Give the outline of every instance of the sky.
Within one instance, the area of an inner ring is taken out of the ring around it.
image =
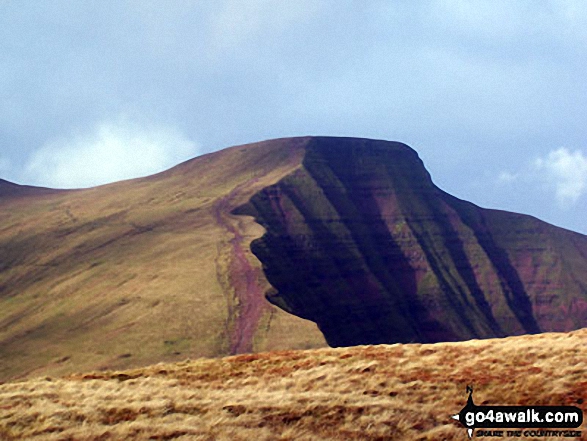
[[[559,226],[587,235],[587,3],[582,0],[473,0],[469,1],[427,0],[210,0],[191,1],[109,0],[0,0],[0,178],[23,184],[65,188],[87,187],[158,172],[185,160],[229,146],[279,137],[314,135],[365,137],[405,142],[418,152],[436,184],[443,190],[481,206],[529,214]]]

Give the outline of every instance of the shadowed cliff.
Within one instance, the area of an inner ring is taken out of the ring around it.
[[[483,209],[450,196],[436,187],[415,151],[401,143],[348,138],[314,138],[307,144],[302,166],[276,184],[260,191],[233,213],[252,215],[266,230],[265,235],[252,243],[251,250],[261,261],[267,279],[274,288],[266,294],[269,301],[294,314],[316,322],[331,346],[415,341],[430,342],[482,338],[548,331],[563,331],[587,326],[587,238],[523,215]]]

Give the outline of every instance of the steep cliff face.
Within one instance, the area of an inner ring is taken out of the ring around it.
[[[564,331],[587,326],[587,237],[552,226],[528,216],[484,209],[452,197],[435,186],[415,151],[401,143],[348,138],[312,138],[307,144],[301,166],[278,182],[257,192],[248,203],[237,208],[233,213],[252,215],[267,231],[262,237],[252,242],[251,249],[261,262],[267,279],[273,288],[266,294],[270,302],[293,314],[316,322],[331,346],[415,341],[428,342],[482,338],[548,331]]]

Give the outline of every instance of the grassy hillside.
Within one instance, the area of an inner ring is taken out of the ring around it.
[[[62,378],[42,378],[0,385],[0,440],[112,440],[124,439],[195,440],[381,440],[466,440],[466,431],[450,417],[466,404],[465,387],[473,384],[476,405],[573,405],[587,411],[587,329],[572,332],[453,343],[388,345],[251,354],[217,359],[201,359],[173,364],[160,364],[138,369],[77,374]],[[524,437],[524,441],[555,439]],[[587,430],[583,430],[583,440],[587,439]]]
[[[293,142],[273,142],[237,147],[197,158],[158,175],[89,189],[70,191],[49,191],[0,182],[0,380],[45,374],[62,374],[78,370],[120,368],[181,359],[191,356],[217,356],[263,350],[325,346],[325,342],[315,324],[286,313],[265,301],[264,293],[268,286],[262,275],[259,262],[250,254],[248,243],[264,231],[250,219],[228,214],[233,207],[244,202],[256,191],[278,180],[300,164],[304,139]]]

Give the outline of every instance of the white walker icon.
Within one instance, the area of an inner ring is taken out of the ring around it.
[[[475,429],[470,428],[468,429],[467,430],[468,436],[471,440],[473,434],[473,430]],[[452,416],[452,418],[458,421],[460,421],[460,415],[458,414],[456,414]]]

